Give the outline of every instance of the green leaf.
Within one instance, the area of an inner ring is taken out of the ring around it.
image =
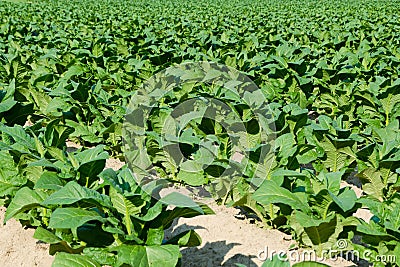
[[[325,186],[325,188],[329,190],[331,192],[336,195],[339,193],[340,187],[340,183],[342,178],[344,174],[344,171],[341,171],[337,172],[321,172],[318,176],[317,178],[321,180]]]
[[[380,172],[372,168],[367,168],[359,173],[357,176],[360,178],[363,183],[363,189],[366,193],[375,197],[379,199],[379,200],[383,200],[383,190],[385,186],[382,181]]]
[[[66,140],[73,131],[74,133],[74,129],[65,125],[60,124],[60,119],[56,119],[49,122],[46,127],[44,135],[44,143],[45,143],[47,147],[55,147],[60,148],[64,145]]]
[[[333,200],[343,211],[344,212],[346,212],[353,208],[356,202],[357,198],[356,194],[355,193],[352,189],[348,188],[341,193],[337,196],[330,192],[329,193],[331,196]]]
[[[6,96],[2,99],[1,98],[0,107],[0,114],[4,112],[8,111],[14,107],[18,102],[14,100],[13,95],[14,94],[10,92],[12,91],[7,91],[7,92]]]
[[[140,267],[176,267],[178,260],[180,256],[179,246],[173,245],[150,246],[128,245],[123,245],[110,249],[113,251],[117,252],[117,265],[128,264],[131,266]]]
[[[137,219],[142,221],[149,222],[153,220],[159,216],[162,213],[163,205],[159,200],[156,204],[146,211],[148,212],[142,216],[130,215],[133,217]]]
[[[301,242],[307,246],[312,247],[316,250],[316,254],[319,256],[321,255],[324,249],[332,249],[336,244],[336,242],[346,223],[338,218],[339,215],[333,213],[329,215],[326,219],[321,219],[315,218],[304,213],[299,211],[295,211],[292,215],[290,219],[290,224],[295,230],[298,234]],[[348,222],[353,223],[353,220]]]
[[[62,240],[53,233],[41,227],[38,227],[35,231],[34,235],[33,236],[34,238],[49,244],[56,244],[62,241]]]
[[[184,170],[180,170],[177,176],[177,179],[184,182],[185,183],[192,186],[200,186],[205,184],[207,180],[206,179],[202,171],[200,172],[189,172]]]
[[[161,226],[156,223],[153,225],[156,225],[156,228],[150,227],[150,229],[148,229],[146,243],[146,245],[150,246],[155,245],[161,245],[164,239],[164,228],[161,224]]]
[[[4,92],[0,91],[0,114],[9,110],[16,104],[17,104],[17,101],[14,100],[15,88],[15,79],[13,79],[7,88],[4,97],[2,96]]]
[[[78,171],[85,177],[89,177],[93,178],[103,171],[105,164],[106,160],[109,156],[107,152],[104,149],[104,145],[99,145],[94,148],[90,149],[80,152],[75,153],[74,156],[78,160],[79,164]]]
[[[161,198],[159,201],[168,205],[172,205],[178,207],[188,207],[202,214],[204,214],[204,212],[199,205],[195,202],[189,197],[180,193],[176,192],[172,192],[167,195]]]
[[[67,158],[63,150],[59,148],[55,147],[48,147],[47,150],[48,153],[55,159],[60,161],[64,163],[67,161]],[[70,155],[71,154],[67,155],[70,156]]]
[[[167,244],[170,244],[179,245],[179,247],[191,247],[200,246],[202,241],[201,242],[201,237],[193,230],[187,230],[175,236],[167,241]]]
[[[105,185],[109,185],[119,192],[119,193],[123,193],[124,189],[126,189],[128,188],[125,188],[125,184],[122,184],[120,180],[118,178],[117,174],[113,169],[110,168],[103,170],[99,175],[98,174],[99,178],[103,179]]]
[[[110,252],[109,252],[108,248],[107,248],[85,247],[83,251],[84,255],[85,255],[98,262],[103,266],[105,265],[112,266],[116,266],[116,258],[114,254]]]
[[[0,153],[0,160],[1,164],[0,173],[0,196],[14,195],[14,194],[21,186],[25,185],[27,181],[27,177],[19,173],[19,169],[17,165],[14,161],[14,158],[10,155],[9,151],[2,150]]]
[[[9,183],[5,183],[0,181],[0,196],[14,195],[14,194],[18,189],[19,188]]]
[[[67,242],[63,240],[63,241],[54,244],[50,244],[49,250],[49,254],[52,255],[57,254],[55,253],[65,252],[69,254],[79,254],[82,252],[83,248],[84,247],[79,247],[75,249],[70,246]]]
[[[106,247],[111,245],[115,240],[113,236],[114,235],[109,232],[105,231],[102,226],[102,225],[96,222],[97,223],[86,223],[81,226],[78,227],[76,231],[77,237],[80,241],[82,241],[86,243],[86,247]]]
[[[102,222],[106,220],[97,213],[98,212],[86,210],[78,208],[58,208],[51,214],[49,226],[51,228],[56,228],[75,229],[89,221],[100,221]]]
[[[275,204],[280,203],[288,205],[292,208],[302,210],[307,212],[311,210],[306,204],[305,197],[302,192],[297,193],[293,193],[286,189],[277,185],[275,181],[271,180],[265,180],[262,184],[256,191],[253,196],[253,199],[262,204],[271,204],[271,203]]]
[[[8,221],[11,218],[17,214],[26,210],[33,209],[31,208],[39,207],[41,202],[47,197],[46,193],[39,190],[32,190],[28,187],[24,187],[17,191],[17,192],[10,204],[7,208],[5,215],[4,222]]]
[[[382,107],[385,113],[386,118],[385,123],[387,126],[391,122],[391,118],[390,116],[392,112],[395,108],[395,106],[399,104],[400,100],[400,94],[396,94],[394,95],[389,93],[387,97],[379,101],[382,103]]]
[[[73,76],[77,76],[82,74],[83,72],[84,74],[84,68],[82,66],[76,65],[71,65],[68,70],[64,73],[63,72],[63,77],[62,79],[66,81],[73,77]]]
[[[35,151],[36,149],[36,145],[34,139],[26,133],[23,127],[19,125],[17,125],[13,127],[9,127],[2,125],[0,125],[0,131],[9,135],[14,139],[15,143],[13,146],[14,147],[19,150],[20,149],[24,151],[24,152]]]
[[[38,90],[29,90],[29,93],[33,101],[42,114],[46,114],[47,113],[46,111],[49,104],[52,98],[46,93],[43,92]]]
[[[395,195],[388,201],[385,204],[386,211],[384,219],[384,225],[386,228],[391,230],[395,232],[399,232],[400,230],[400,197],[397,193],[397,195]]]
[[[72,107],[72,105],[65,100],[60,98],[51,98],[46,107],[45,114],[50,117],[54,118],[55,117],[60,117],[62,116],[64,111],[69,111]]]
[[[357,231],[368,235],[385,237],[390,236],[385,230],[383,227],[373,221],[370,221],[370,223],[363,222],[359,225],[357,225]]]
[[[54,259],[52,266],[55,267],[100,267],[102,266],[93,259],[87,256],[83,255],[66,253],[64,252],[59,252],[61,253],[57,253]]]
[[[330,206],[333,202],[333,200],[331,194],[327,189],[323,189],[316,195],[310,197],[310,205],[311,203],[313,209],[317,211],[318,211],[319,217],[320,215],[322,219],[326,219],[328,215]]]
[[[27,122],[28,116],[34,113],[33,107],[34,107],[33,103],[27,104],[16,103],[10,110],[9,110],[5,113],[4,114],[4,118],[7,123],[7,125],[14,125],[16,124],[23,125]]]
[[[95,190],[80,186],[80,185],[73,180],[66,185],[62,188],[51,195],[44,201],[43,200],[42,205],[48,206],[49,205],[59,205],[72,204],[76,202],[84,200],[88,201],[97,202],[100,206],[111,208],[112,204],[109,196],[101,194]]]
[[[65,184],[58,176],[57,173],[53,172],[45,171],[40,177],[36,183],[34,187],[34,189],[41,189],[54,190],[58,190],[62,188]]]
[[[124,224],[127,229],[128,235],[132,235],[132,229],[133,227],[131,219],[131,215],[136,215],[140,213],[142,208],[147,204],[143,199],[141,199],[140,195],[125,196],[118,192],[115,188],[110,188],[110,196],[113,206],[118,212],[124,216]]]
[[[290,267],[290,263],[286,255],[275,254],[270,258],[267,259],[262,265],[262,267]],[[266,253],[265,251],[264,253]]]
[[[71,135],[73,137],[77,137],[82,139],[85,141],[92,143],[99,143],[103,141],[102,137],[100,136],[99,135],[97,127],[85,125],[75,122],[71,120],[66,120],[67,125],[75,130]]]
[[[104,150],[105,145],[99,145],[95,147],[90,149],[75,153],[76,158],[78,159],[81,165],[95,161],[108,159],[109,154],[105,151]]]

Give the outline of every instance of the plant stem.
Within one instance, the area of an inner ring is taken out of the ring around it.
[[[225,205],[229,196],[229,195],[231,192],[230,190],[225,196],[223,200],[223,205]]]
[[[275,216],[273,208],[273,204],[271,203],[269,205],[270,213],[271,223],[275,218]]]
[[[126,226],[128,234],[129,235],[131,235],[132,234],[131,223],[129,216],[130,215],[126,215],[125,218]]]
[[[389,113],[386,113],[386,117],[385,126],[388,126],[389,122]]]

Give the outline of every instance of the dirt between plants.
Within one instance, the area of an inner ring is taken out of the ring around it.
[[[216,214],[200,216],[193,218],[181,218],[175,221],[172,227],[166,230],[166,239],[187,229],[195,229],[202,239],[202,246],[182,249],[182,267],[194,267],[237,266],[236,263],[240,263],[250,267],[259,266],[264,262],[256,256],[265,257],[265,253],[260,253],[261,251],[266,252],[270,255],[274,252],[289,251],[290,246],[295,243],[290,236],[279,231],[260,228],[253,220],[237,216],[240,210],[233,208],[229,208],[211,203],[210,206]],[[0,224],[0,266],[7,267],[14,267],[18,266],[29,267],[35,266],[46,267],[51,266],[53,259],[48,253],[48,245],[40,242],[33,238],[34,229],[24,229],[19,222],[12,219],[4,225]],[[340,258],[324,262],[335,267],[357,266]],[[117,160],[108,160],[106,168],[118,169],[124,164]],[[0,222],[4,219],[5,208],[0,207]],[[370,213],[361,214],[365,219],[369,219]]]
[[[27,267],[37,266],[44,267],[51,266],[53,259],[53,257],[48,254],[48,245],[39,242],[33,238],[34,229],[23,229],[20,223],[13,219],[7,221],[6,225],[2,225],[6,208],[0,206],[0,265],[6,267],[18,267],[16,266]]]
[[[214,215],[206,215],[188,219],[182,218],[176,221],[170,229],[166,230],[166,237],[167,239],[176,234],[189,229],[195,229],[202,239],[202,245],[198,247],[188,248],[182,248],[182,267],[195,267],[236,266],[236,263],[240,263],[250,267],[259,266],[264,262],[257,258],[257,255],[264,257],[266,253],[270,254],[289,250],[291,244],[296,244],[289,236],[277,230],[271,230],[263,229],[246,219],[240,220],[235,217],[239,210],[234,208],[228,208],[214,204],[210,206],[216,214]],[[0,265],[4,267],[17,267],[15,266],[28,267],[36,266],[45,267],[50,267],[54,258],[48,254],[48,245],[40,242],[33,238],[34,229],[23,229],[20,223],[12,219],[4,226],[0,226],[0,257],[1,261]],[[348,266],[355,266],[355,264],[339,259],[335,261],[324,261],[330,265],[339,267]],[[3,221],[5,208],[0,208],[0,220]]]

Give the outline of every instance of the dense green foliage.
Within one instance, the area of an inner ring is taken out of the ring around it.
[[[6,220],[15,217],[24,224],[36,227],[35,237],[51,244],[51,253],[57,253],[55,266],[97,266],[106,264],[116,266],[177,266],[180,258],[179,247],[197,245],[201,240],[193,230],[168,241],[164,240],[163,231],[171,225],[173,218],[213,213],[209,208],[181,196],[174,196],[180,204],[171,210],[162,202],[152,198],[138,186],[127,166],[118,171],[104,169],[107,157],[123,158],[122,127],[128,103],[143,82],[159,71],[178,63],[205,61],[220,63],[237,69],[250,77],[261,90],[273,115],[276,136],[271,157],[261,159],[264,169],[256,173],[250,167],[234,186],[226,183],[214,189],[223,192],[224,204],[243,207],[256,214],[265,225],[292,233],[301,247],[311,247],[317,251],[334,247],[338,239],[348,239],[349,249],[368,250],[376,254],[400,255],[400,130],[400,4],[399,0],[355,1],[273,0],[243,1],[211,0],[189,1],[167,0],[161,1],[85,1],[37,1],[20,3],[0,2],[0,160],[0,204],[7,206]],[[153,163],[158,165],[160,173],[176,181],[195,185],[209,182],[206,171],[194,182],[176,169],[167,166],[154,154]],[[213,96],[212,91],[202,87],[192,87],[186,96],[178,95],[162,111],[168,113],[182,101],[196,94]],[[354,175],[362,182],[363,196],[359,198],[341,182]],[[251,125],[252,117],[240,101],[233,105],[244,122]],[[360,207],[369,209],[374,215],[369,223],[352,215]],[[228,139],[219,138],[220,158],[227,159]],[[206,136],[205,130],[194,123],[190,140]],[[81,144],[82,148],[76,151],[66,151],[66,139]],[[162,116],[154,115],[149,122],[155,135]],[[368,246],[351,243],[353,235],[359,235]],[[249,178],[255,176],[264,182],[252,191],[253,184]],[[257,158],[257,141],[249,155]],[[224,134],[216,123],[212,132]],[[155,144],[150,141],[146,143],[148,149]],[[376,266],[386,266],[380,262],[376,262]],[[400,264],[398,257],[393,266]]]

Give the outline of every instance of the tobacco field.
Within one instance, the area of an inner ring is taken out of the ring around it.
[[[29,1],[0,1],[0,205],[7,208],[4,222],[15,217],[22,225],[35,228],[35,238],[50,245],[49,253],[55,256],[53,266],[97,266],[172,267],[181,265],[181,248],[201,245],[201,238],[193,229],[166,240],[163,233],[177,218],[213,214],[210,207],[188,196],[176,193],[156,198],[152,196],[161,186],[157,182],[142,186],[136,177],[145,177],[151,165],[157,176],[177,186],[205,187],[220,205],[239,207],[254,215],[263,227],[276,229],[290,234],[300,247],[315,250],[318,255],[328,249],[356,251],[374,266],[400,266],[400,0],[320,0],[196,0],[148,0],[91,0],[73,1],[33,0]],[[199,98],[217,99],[233,111],[227,116],[219,115],[220,121],[198,116],[210,108],[194,102],[189,110],[178,110],[181,104]],[[226,129],[234,127],[237,119],[243,126],[238,135],[246,137],[247,146],[241,148],[243,161],[232,161],[234,144]],[[167,75],[168,81],[179,79],[184,84],[155,99],[145,95],[146,82],[166,91],[168,86],[158,80],[160,73]],[[164,127],[174,112],[182,112],[181,136],[166,136]],[[139,122],[130,120],[131,104],[135,102],[151,109]],[[119,171],[104,167],[107,159],[117,159],[126,163]],[[165,151],[177,145],[189,160],[178,159]],[[259,90],[244,92],[245,84],[240,75],[248,77]],[[371,219],[367,221],[354,215],[360,208],[371,213]],[[348,184],[355,180],[363,193],[358,196]],[[269,261],[262,266],[289,266],[288,262]],[[398,255],[390,262],[379,261],[379,255]],[[194,71],[173,68],[197,63]],[[346,240],[347,248],[337,248],[337,240]],[[80,147],[74,151],[67,149],[67,141]],[[308,261],[294,266],[322,266]],[[229,87],[234,87],[240,92],[234,95]],[[132,143],[123,142],[128,135]]]

